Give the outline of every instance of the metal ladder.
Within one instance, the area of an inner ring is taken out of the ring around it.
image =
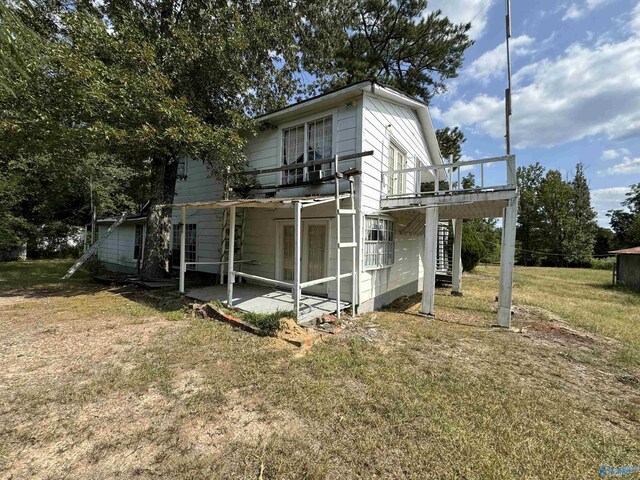
[[[127,215],[127,212],[124,212],[121,217],[112,224],[104,235],[100,236],[100,238],[89,248],[85,252],[74,264],[67,272],[62,279],[68,279],[94,254],[99,246],[125,219]]]
[[[222,236],[220,250],[219,281],[220,285],[224,284],[224,276],[226,272],[226,267],[225,262],[228,258],[229,236],[229,209],[227,208],[223,210],[222,231]],[[246,208],[242,208],[236,211],[236,230],[239,224],[240,234],[235,236],[234,255],[234,262],[240,261],[242,257],[242,252],[244,240],[246,217]]]
[[[355,202],[354,187],[354,180],[353,176],[348,176],[350,208],[341,208],[340,180],[344,178],[343,174],[339,172],[339,159],[337,155],[335,157],[335,195],[336,217],[336,240],[337,244],[336,259],[336,317],[339,319],[341,315],[341,298],[340,291],[342,275],[341,274],[341,252],[344,247],[352,250],[352,265],[351,274],[344,274],[345,279],[350,275],[352,279],[352,314],[355,315],[355,302],[357,291],[357,258],[356,215],[357,214]],[[350,216],[352,221],[352,237],[350,242],[341,242],[341,216]]]

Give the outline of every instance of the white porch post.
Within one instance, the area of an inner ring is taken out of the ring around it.
[[[462,237],[462,231],[463,219],[455,219],[453,222],[454,233],[453,254],[452,277],[452,295],[457,296],[462,296],[462,271],[463,271],[461,255]]]
[[[351,278],[352,282],[351,290],[351,310],[352,316],[356,316],[356,306],[358,299],[358,290],[359,280],[357,256],[359,251],[358,247],[351,248],[352,256],[352,274]],[[350,186],[351,208],[353,211],[351,215],[352,221],[352,242],[357,245],[359,245],[356,234],[357,233],[356,224],[356,211],[357,213],[354,189],[354,180],[351,176],[349,179]]]
[[[179,284],[179,293],[185,293],[185,276],[186,268],[185,261],[186,239],[186,206],[182,206],[181,209],[180,250],[180,261]]]
[[[302,206],[299,201],[295,201],[294,204],[294,274],[292,294],[296,319],[298,319],[300,311],[301,287],[300,289],[301,277],[301,218]]]
[[[510,326],[511,314],[514,264],[517,212],[517,199],[509,200],[509,205],[504,208],[503,215],[502,237],[500,271],[500,284],[498,310],[498,326],[507,328]]]
[[[229,220],[228,224],[229,226],[228,247],[227,288],[227,307],[233,307],[233,285],[235,281],[234,268],[235,233],[236,213],[236,206],[229,206]]]
[[[424,244],[423,273],[423,289],[421,313],[430,316],[435,316],[435,311],[434,305],[435,299],[435,283],[437,255],[438,227],[438,211],[437,207],[426,208]]]

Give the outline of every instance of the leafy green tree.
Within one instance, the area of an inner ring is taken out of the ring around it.
[[[538,264],[541,260],[541,255],[535,252],[540,250],[543,237],[544,237],[542,224],[543,220],[540,201],[540,188],[544,175],[544,169],[540,162],[530,165],[517,168],[517,179],[520,196],[516,237],[519,247],[517,254],[519,262],[525,265]]]
[[[470,24],[454,24],[438,10],[425,15],[427,0],[400,0],[393,2],[385,0],[352,0],[341,4],[333,14],[325,17],[319,32],[311,37],[309,41],[314,43],[313,54],[303,59],[305,69],[317,78],[311,85],[311,89],[329,90],[362,80],[375,79],[427,102],[436,94],[445,91],[445,80],[456,77],[464,57],[465,50],[473,43],[468,36]]]
[[[611,229],[602,227],[598,227],[596,233],[595,242],[593,251],[594,255],[600,256],[605,255],[614,248],[614,241],[615,235]]]
[[[11,76],[16,74],[24,76],[28,75],[26,64],[39,54],[40,37],[24,22],[24,17],[33,14],[33,6],[30,0],[16,0],[12,2],[0,2],[0,89],[7,93],[14,94],[11,84],[7,79]]]
[[[9,79],[22,101],[18,104],[6,95],[0,97],[0,107],[7,113],[0,124],[0,146],[5,157],[13,161],[51,152],[61,161],[86,161],[92,155],[114,155],[138,172],[148,171],[151,184],[148,191],[151,202],[144,271],[150,278],[162,275],[167,269],[170,217],[179,160],[187,156],[201,159],[209,164],[214,172],[242,171],[244,133],[253,130],[248,115],[282,106],[296,89],[295,73],[299,69],[300,39],[306,19],[316,17],[317,3],[276,0],[265,2],[203,2],[171,0],[152,1],[108,0],[104,2],[44,3],[35,17],[34,27],[45,40],[45,51],[41,62],[30,65],[27,77],[14,75]]]
[[[27,158],[21,158],[7,161],[0,158],[0,209],[5,230],[4,239],[15,246],[27,242],[29,255],[40,254],[41,246],[46,245],[49,251],[65,243],[68,236],[75,232],[88,221],[91,195],[100,215],[107,215],[135,209],[135,199],[142,202],[144,195],[136,172],[124,165],[118,163],[117,158],[110,156],[92,156],[85,162],[72,162],[66,163],[51,155],[34,155]]]
[[[491,218],[487,219],[464,219],[463,224],[462,247],[462,254],[463,269],[466,271],[472,270],[480,261],[491,262],[499,262],[501,236],[501,232],[496,226],[498,220]],[[469,172],[461,181],[463,188],[468,189],[476,187],[475,175]]]
[[[542,229],[544,236],[540,244],[541,250],[547,252],[545,256],[546,263],[558,266],[568,266],[568,241],[572,233],[569,225],[572,212],[570,203],[573,193],[571,185],[563,180],[561,173],[557,170],[549,170],[541,182],[539,191],[540,201],[540,210],[542,217]]]
[[[631,185],[625,199],[621,205],[629,210],[627,211],[620,209],[613,210],[608,212],[611,227],[615,234],[614,244],[615,248],[628,248],[640,245],[640,183],[636,183]]]

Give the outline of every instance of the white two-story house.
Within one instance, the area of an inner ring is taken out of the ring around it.
[[[182,291],[200,300],[219,299],[248,310],[293,309],[303,321],[320,314],[350,309],[357,313],[375,310],[399,297],[423,291],[423,314],[433,314],[438,224],[444,220],[454,220],[453,292],[460,292],[461,273],[460,258],[461,222],[465,218],[503,217],[503,267],[500,290],[501,323],[508,323],[511,301],[511,282],[517,201],[514,158],[510,156],[452,164],[442,158],[427,105],[392,88],[366,81],[300,102],[258,118],[261,132],[246,141],[247,174],[258,182],[252,190],[239,194],[221,172],[213,172],[197,158],[182,162],[173,210],[172,261]],[[132,217],[102,241],[97,253],[102,262],[135,271],[143,255],[144,219]],[[484,166],[499,163],[504,167],[504,181],[496,186],[484,186]],[[480,168],[481,186],[463,191],[459,178],[461,170]],[[190,272],[209,274],[210,285],[189,289]],[[110,223],[102,222],[102,236]],[[432,191],[424,191],[424,185],[432,185]]]

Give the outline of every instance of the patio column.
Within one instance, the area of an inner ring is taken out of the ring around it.
[[[179,292],[185,294],[185,276],[186,268],[185,261],[186,239],[186,206],[182,206],[181,209],[180,249],[180,260],[179,283]]]
[[[292,292],[292,296],[294,303],[294,309],[297,321],[299,316],[301,291],[300,287],[301,277],[301,218],[302,206],[299,201],[293,201],[294,209],[294,278]]]
[[[233,307],[233,285],[235,281],[234,268],[235,233],[236,213],[236,206],[230,206],[228,211],[229,217],[228,253],[227,282],[227,307]]]
[[[434,300],[435,302],[435,283],[437,255],[438,227],[438,220],[439,214],[437,207],[425,208],[426,213],[425,224],[423,270],[423,288],[421,313],[430,316],[435,316]]]
[[[508,328],[510,325],[511,315],[514,263],[516,231],[517,213],[517,199],[509,200],[509,205],[503,209],[503,218],[500,269],[500,284],[498,308],[498,326]]]
[[[453,222],[454,235],[453,252],[452,277],[452,290],[451,294],[455,296],[462,296],[462,272],[463,270],[461,256],[462,234],[463,219],[455,219]]]

